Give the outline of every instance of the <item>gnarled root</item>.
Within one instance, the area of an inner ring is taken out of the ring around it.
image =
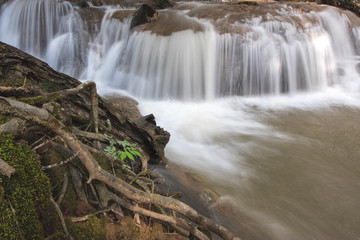
[[[7,98],[0,97],[0,114],[8,114],[22,118],[26,120],[34,122],[51,130],[57,134],[62,138],[73,153],[79,152],[78,157],[80,161],[87,171],[89,176],[87,183],[97,180],[105,184],[109,187],[118,192],[128,199],[131,199],[135,204],[128,202],[109,191],[107,195],[122,206],[131,210],[150,217],[178,225],[193,234],[200,239],[207,239],[207,237],[195,228],[186,223],[184,220],[161,214],[139,207],[139,204],[154,204],[169,209],[173,210],[184,216],[198,225],[204,226],[206,228],[227,240],[234,239],[240,239],[224,227],[216,223],[212,220],[202,215],[186,204],[178,200],[163,196],[147,192],[142,191],[128,184],[122,180],[101,168],[90,152],[83,145],[72,131],[67,128],[44,109],[39,108]]]
[[[73,240],[73,239],[69,233],[67,229],[63,215],[61,210],[57,203],[56,203],[52,197],[50,197],[50,200],[53,204],[60,219],[60,221],[62,225],[63,229],[65,233],[66,238],[72,240]]]

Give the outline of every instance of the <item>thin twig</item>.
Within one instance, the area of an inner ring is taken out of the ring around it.
[[[21,239],[24,239],[22,235],[19,223],[16,217],[16,213],[15,210],[12,205],[10,201],[11,200],[8,200],[10,208],[14,217],[17,228]]]
[[[50,169],[56,167],[63,165],[73,160],[79,155],[80,151],[79,151],[72,156],[66,160],[61,161],[61,162],[46,166],[42,166],[42,170]]]
[[[46,144],[55,140],[59,138],[60,138],[60,136],[56,136],[52,138],[47,140],[47,141],[44,142],[40,144],[33,148],[34,152],[35,151]]]
[[[130,185],[138,179],[141,175],[145,175],[146,174],[148,170],[144,170],[146,171],[143,171],[139,173],[133,178],[129,184],[130,184]]]
[[[40,142],[45,138],[48,136],[46,135],[43,136],[36,141],[30,145],[31,148],[38,144]]]

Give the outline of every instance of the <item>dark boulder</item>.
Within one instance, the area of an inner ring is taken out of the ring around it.
[[[131,24],[131,29],[139,25],[141,25],[143,24],[157,21],[159,19],[158,14],[158,13],[155,9],[150,6],[146,4],[142,4],[133,15],[133,18]]]

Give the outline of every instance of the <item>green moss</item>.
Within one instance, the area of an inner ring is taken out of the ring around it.
[[[109,172],[112,172],[112,169],[110,161],[105,157],[103,155],[95,153],[94,155],[93,153],[93,155],[95,159],[103,169]]]
[[[74,223],[70,220],[67,220],[66,223],[67,226],[70,234],[74,239],[75,240],[89,240],[87,239],[96,240],[101,240],[106,239],[105,232],[105,220],[98,219],[97,217],[93,216],[92,216],[85,222]]]
[[[40,88],[49,92],[55,92],[57,91],[66,89],[63,84],[60,84],[55,82],[49,81],[47,78],[38,76],[40,77],[36,78],[37,83]]]
[[[16,239],[20,238],[19,234],[20,233],[15,230],[17,229],[15,219],[11,210],[9,204],[6,200],[5,196],[4,195],[4,190],[2,186],[0,186],[0,213],[1,211],[0,218],[0,238],[3,239]],[[3,230],[7,229],[6,230],[6,231]]]
[[[0,135],[0,158],[15,168],[16,172],[10,179],[1,175],[2,181],[1,185],[4,190],[0,197],[0,207],[1,211],[0,224],[0,239],[19,239],[20,232],[24,239],[43,239],[44,236],[51,235],[59,231],[59,224],[50,201],[51,187],[48,177],[42,172],[39,160],[36,154],[32,152],[29,146],[25,145],[16,145],[11,135]],[[11,211],[11,205],[14,210],[19,227],[17,227],[14,215]]]
[[[63,179],[63,172],[66,171],[66,167],[67,166],[64,165],[53,168],[46,170],[47,175],[49,176],[51,185],[56,187],[53,187],[53,196],[57,196],[60,191],[62,187]],[[66,159],[60,155],[60,154],[53,149],[49,149],[43,157],[42,160],[42,165],[45,165],[44,166],[53,164],[58,163]]]
[[[11,116],[1,115],[0,113],[0,125],[5,123],[9,121],[12,117]]]
[[[60,94],[53,94],[55,95],[45,96],[39,96],[27,98],[22,98],[17,100],[31,105],[38,105],[46,103],[53,101],[55,101],[62,98],[64,96]]]

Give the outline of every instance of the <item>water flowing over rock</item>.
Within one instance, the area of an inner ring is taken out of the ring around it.
[[[59,4],[55,1],[14,1],[8,3],[2,8],[1,19],[0,40],[14,45],[45,60],[56,69],[82,79],[91,79],[108,84],[111,88],[124,89],[137,96],[147,98],[207,99],[228,95],[273,95],[306,91],[315,91],[340,82],[337,69],[343,60],[352,56],[357,49],[353,48],[354,39],[358,39],[358,27],[350,24],[351,14],[345,14],[334,8],[301,3],[287,5],[271,3],[250,4],[246,3],[236,4],[179,3],[170,11],[160,13],[159,20],[130,32],[130,27],[136,22],[136,18],[130,19],[128,10],[108,9],[100,9],[96,11],[105,11],[99,31],[92,31],[91,36],[81,30],[94,24],[89,21],[83,21],[80,17],[82,9],[75,10],[66,1]],[[45,29],[45,36],[39,36],[40,29]],[[24,11],[26,9],[44,9],[41,11]],[[150,15],[145,21],[152,20]]]

